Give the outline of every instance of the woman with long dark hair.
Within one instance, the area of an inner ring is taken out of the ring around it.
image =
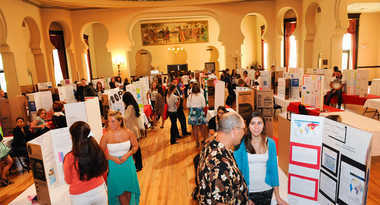
[[[70,131],[72,142],[72,151],[66,154],[64,161],[64,175],[66,183],[69,184],[69,188],[71,203],[73,205],[81,205],[85,204],[98,205],[107,205],[108,203],[106,190],[103,175],[108,170],[108,166],[105,154],[96,141],[93,134],[90,129],[90,126],[86,123],[82,121],[77,121],[70,127]]]
[[[140,110],[136,100],[130,92],[125,92],[123,95],[123,101],[125,105],[125,109],[124,118],[125,127],[131,130],[135,134],[137,138],[140,138],[140,129],[139,124]]]
[[[244,136],[243,141],[238,149],[233,153],[238,166],[242,173],[249,189],[249,199],[253,201],[255,205],[270,205],[273,193],[274,192],[278,205],[288,205],[279,195],[279,181],[277,161],[277,155],[276,146],[274,140],[265,135],[265,120],[260,112],[253,112],[250,119],[246,121],[248,130],[246,135]]]
[[[109,166],[109,170],[107,179],[108,185],[108,191],[109,205],[114,205],[119,204],[124,205],[128,204],[133,205],[139,204],[140,190],[135,165],[131,156],[138,150],[138,143],[135,135],[131,130],[127,129],[123,126],[123,118],[120,112],[116,111],[110,111],[108,115],[108,126],[107,131],[102,138],[100,143],[103,150],[109,150],[106,154]]]
[[[126,110],[124,114],[124,127],[129,129],[134,133],[138,140],[141,136],[139,131],[145,129],[140,121],[140,111],[137,103],[135,99],[131,93],[130,92],[126,92],[123,96],[123,101],[125,105]],[[135,163],[137,171],[140,171],[143,167],[141,151],[140,147],[136,152],[133,156]]]

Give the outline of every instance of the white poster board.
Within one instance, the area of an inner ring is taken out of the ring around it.
[[[53,101],[51,91],[49,90],[50,91],[45,91],[27,94],[28,102],[30,111],[33,112],[43,108],[44,109],[47,111],[51,111],[53,106]]]
[[[100,142],[100,140],[103,134],[102,130],[102,126],[100,110],[98,98],[94,96],[94,98],[86,100],[85,102],[81,102],[66,104],[64,105],[67,124],[69,128],[74,122],[78,121],[82,121],[86,122],[90,125],[91,129],[94,134],[97,141]]]
[[[368,188],[370,161],[371,142],[372,134],[322,117],[299,115],[292,113],[290,145],[289,177],[288,184],[289,189],[288,202],[293,205],[310,204],[319,204],[323,205],[340,204],[357,204],[361,205],[366,204],[366,199]]]
[[[37,87],[39,91],[47,90],[52,88],[52,82],[45,82],[43,83],[37,83]]]
[[[259,87],[263,89],[263,90],[267,90],[271,89],[271,72],[269,71],[260,71],[259,83]]]
[[[71,103],[76,102],[75,96],[74,95],[74,91],[76,86],[73,84],[69,84],[67,85],[59,86],[58,89],[59,96],[60,100],[65,102],[67,103]]]
[[[216,80],[215,85],[215,102],[214,107],[216,111],[219,106],[224,106],[225,104],[224,99],[225,101],[225,83],[224,81]]]
[[[105,93],[108,97],[109,106],[110,110],[118,111],[124,116],[125,109],[125,105],[122,99],[123,95],[123,91],[118,88],[113,88],[115,89],[104,90],[104,95]]]
[[[302,93],[302,104],[310,106],[317,108],[323,109],[324,101],[324,97],[323,93],[324,87],[324,76],[322,75],[313,75],[305,74],[303,78]]]

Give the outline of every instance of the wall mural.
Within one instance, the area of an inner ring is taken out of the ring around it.
[[[208,33],[208,21],[191,21],[187,22],[155,23],[141,24],[141,28],[142,42],[143,46],[162,45],[174,44],[195,43],[201,43],[208,42],[209,38]]]

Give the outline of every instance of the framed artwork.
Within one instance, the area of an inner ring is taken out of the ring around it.
[[[141,32],[142,42],[143,46],[164,45],[176,44],[195,43],[203,43],[209,41],[208,28],[208,21],[190,21],[186,22],[177,22],[153,23],[141,24]]]

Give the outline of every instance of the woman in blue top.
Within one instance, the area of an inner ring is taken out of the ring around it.
[[[249,199],[253,201],[255,205],[271,205],[273,190],[278,204],[281,205],[288,205],[279,195],[279,182],[276,147],[275,143],[271,138],[267,137],[264,132],[265,128],[265,121],[260,112],[254,112],[251,117],[251,119],[247,121],[248,132],[244,137],[240,147],[233,153],[238,166],[242,173],[249,189]]]

